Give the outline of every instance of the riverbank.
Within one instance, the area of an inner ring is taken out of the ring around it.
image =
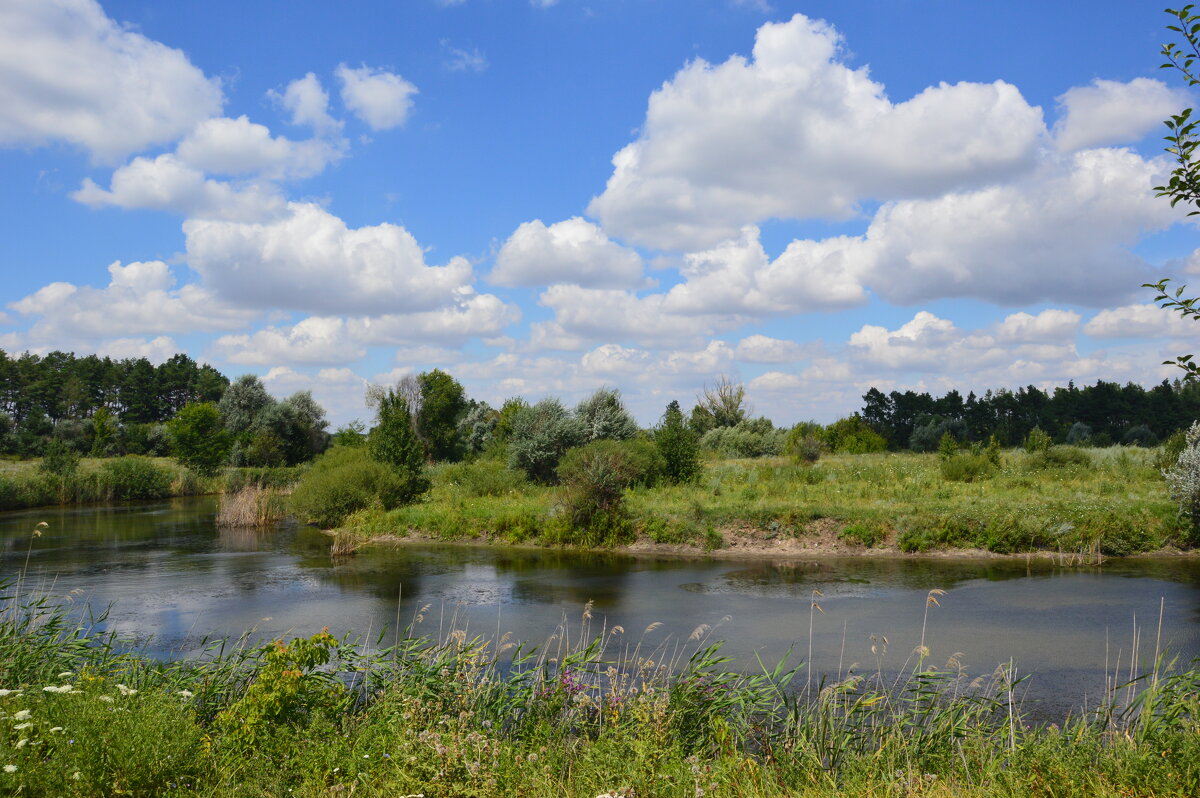
[[[1032,722],[1021,705],[1022,682],[1006,667],[973,679],[954,660],[942,666],[926,656],[920,640],[900,679],[868,668],[819,684],[792,663],[769,664],[756,673],[728,672],[715,644],[701,633],[681,648],[663,648],[638,630],[591,629],[589,609],[536,650],[447,630],[439,640],[407,638],[386,649],[358,648],[323,634],[253,648],[225,645],[199,660],[164,662],[143,658],[70,624],[64,615],[43,604],[10,602],[0,613],[0,789],[9,795],[228,795],[649,796],[831,796],[835,795],[1012,796],[1194,795],[1200,792],[1200,725],[1193,709],[1200,693],[1200,669],[1171,671],[1148,655],[1146,677],[1114,679],[1106,695],[1083,712],[1052,722]]]
[[[831,455],[810,466],[795,465],[781,458],[712,461],[695,484],[631,489],[623,503],[624,539],[612,541],[618,550],[748,557],[950,552],[1005,555],[1039,552],[1074,562],[1093,562],[1105,557],[1195,549],[1193,529],[1180,518],[1155,463],[1157,451],[1113,446],[1109,449],[1073,450],[1071,457],[1055,463],[1016,449],[1004,453],[990,478],[965,483],[944,478],[936,454]],[[574,543],[559,514],[558,490],[517,480],[487,463],[432,468],[433,489],[423,501],[388,512],[369,510],[354,514],[333,534],[343,554],[363,545],[399,539],[567,546]]]

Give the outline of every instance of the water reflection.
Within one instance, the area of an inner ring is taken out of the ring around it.
[[[870,636],[886,635],[892,643],[887,667],[901,668],[919,640],[927,592],[935,587],[950,591],[930,614],[926,640],[938,664],[959,651],[972,673],[985,673],[1012,657],[1022,672],[1036,672],[1032,694],[1074,704],[1084,691],[1096,692],[1119,650],[1126,662],[1136,622],[1148,629],[1156,626],[1161,602],[1164,640],[1184,661],[1200,653],[1200,562],[1186,558],[1110,562],[1101,569],[1062,569],[1047,561],[878,558],[731,561],[633,557],[610,553],[440,545],[367,549],[354,558],[334,561],[328,556],[329,538],[312,529],[291,525],[268,531],[214,529],[215,501],[201,498],[150,504],[43,510],[0,515],[0,575],[13,576],[29,561],[28,583],[58,595],[81,590],[76,600],[100,609],[111,605],[108,627],[141,641],[156,655],[193,652],[205,636],[234,636],[253,628],[260,637],[310,633],[328,625],[333,632],[370,636],[410,620],[428,604],[421,628],[435,635],[453,620],[482,635],[508,631],[519,640],[543,641],[563,622],[577,633],[583,604],[593,601],[594,629],[621,624],[632,642],[649,624],[663,623],[647,642],[686,645],[688,634],[702,623],[713,627],[735,664],[753,666],[758,656],[772,661],[792,646],[807,652],[811,598],[817,590],[822,611],[813,617],[814,669],[832,672],[855,663],[874,669]],[[41,538],[30,536],[36,522],[50,524]]]

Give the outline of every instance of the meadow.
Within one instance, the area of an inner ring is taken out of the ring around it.
[[[964,481],[947,477],[944,460],[935,454],[895,453],[825,455],[817,464],[801,465],[782,457],[706,461],[700,478],[691,484],[630,488],[624,495],[617,522],[592,535],[565,522],[562,489],[534,484],[496,462],[435,466],[429,473],[434,487],[424,500],[389,511],[369,509],[351,515],[336,533],[347,550],[370,540],[404,537],[561,545],[677,547],[681,551],[775,549],[851,552],[918,552],[969,549],[1005,554],[1040,551],[1091,560],[1195,545],[1192,525],[1180,516],[1161,476],[1159,450],[1117,446],[1103,449],[1055,448],[1050,455],[1015,449],[999,453],[998,462],[984,477]]]

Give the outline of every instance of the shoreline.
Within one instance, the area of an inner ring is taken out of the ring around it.
[[[526,542],[517,543],[489,537],[447,539],[419,531],[404,535],[388,533],[346,541],[345,534],[358,537],[358,533],[343,529],[322,529],[322,533],[349,546],[339,554],[352,555],[362,548],[381,546],[397,547],[430,545],[617,554],[634,557],[688,559],[797,561],[808,559],[862,558],[870,559],[945,560],[1049,561],[1067,567],[1100,567],[1109,560],[1176,559],[1200,558],[1200,549],[1184,550],[1169,546],[1152,551],[1120,556],[1081,552],[1041,550],[1004,554],[981,548],[946,548],[915,552],[904,552],[893,543],[872,547],[848,544],[836,539],[789,538],[768,540],[721,529],[724,546],[711,549],[692,544],[659,543],[643,538],[628,544],[610,547],[561,546]]]

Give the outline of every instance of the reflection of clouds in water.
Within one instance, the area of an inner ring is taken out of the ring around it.
[[[494,566],[470,563],[463,567],[462,580],[433,589],[429,595],[450,605],[470,606],[508,604],[513,602],[513,587],[511,578],[499,575]]]
[[[883,595],[889,591],[886,587],[874,584],[870,580],[854,577],[844,573],[830,572],[820,566],[799,564],[792,566],[766,566],[762,565],[726,572],[709,581],[684,583],[678,587],[689,592],[710,595],[744,596],[766,598],[809,600],[813,590],[819,590],[825,599],[840,598],[860,598]]]

